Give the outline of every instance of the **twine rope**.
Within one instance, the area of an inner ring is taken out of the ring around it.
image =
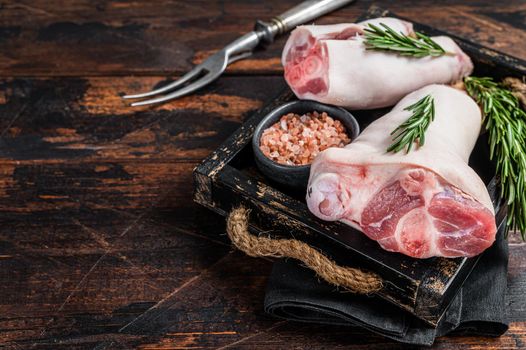
[[[284,257],[293,258],[301,261],[305,266],[314,271],[321,278],[331,284],[345,289],[351,292],[361,294],[367,294],[379,291],[382,287],[382,279],[374,273],[363,271],[357,268],[345,267],[340,266],[317,250],[305,243],[294,239],[275,239],[264,237],[258,237],[251,234],[248,229],[248,218],[249,210],[241,207],[232,210],[227,219],[227,232],[231,240],[236,247],[248,255],[254,257],[273,257],[280,258]]]

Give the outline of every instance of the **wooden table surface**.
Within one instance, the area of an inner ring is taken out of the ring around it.
[[[250,258],[232,250],[226,236],[223,218],[193,203],[191,170],[245,120],[284,86],[279,59],[283,38],[251,59],[234,64],[223,78],[196,94],[153,108],[128,108],[117,95],[121,93],[141,91],[189,69],[191,65],[251,28],[255,19],[266,19],[291,7],[298,0],[246,1],[68,1],[34,0],[0,2],[0,262],[0,349],[148,349],[253,348],[284,349],[298,348],[397,349],[409,348],[364,331],[276,320],[262,313],[262,302],[271,261]],[[526,1],[434,1],[416,1],[376,2],[400,15],[450,32],[526,60]],[[499,339],[454,336],[437,339],[437,349],[526,348],[526,245],[514,236],[510,240],[509,297],[510,330]],[[322,19],[317,23],[351,22],[372,3],[360,0],[345,9]]]

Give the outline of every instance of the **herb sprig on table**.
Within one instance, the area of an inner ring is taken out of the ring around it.
[[[387,148],[387,152],[398,152],[405,148],[406,153],[410,152],[414,143],[417,142],[419,147],[423,146],[425,142],[425,133],[430,124],[434,119],[435,113],[434,100],[431,95],[427,95],[420,100],[404,109],[412,112],[412,115],[403,123],[391,132],[391,135],[395,135],[393,138],[393,143]]]
[[[469,95],[475,99],[482,109],[484,117],[483,124],[488,133],[490,150],[490,159],[496,159],[497,173],[500,177],[501,191],[501,197],[506,200],[509,210],[507,225],[509,230],[517,230],[521,233],[522,239],[526,239],[526,189],[525,185],[526,179],[526,113],[521,107],[517,98],[512,92],[488,77],[465,77],[464,83]]]
[[[433,57],[445,55],[450,53],[446,52],[443,48],[429,37],[421,33],[417,32],[414,33],[416,37],[408,36],[394,30],[385,24],[380,22],[380,27],[373,24],[369,23],[367,28],[364,29],[365,47],[369,50],[392,51],[404,56],[410,56],[418,58],[429,56],[433,56]]]

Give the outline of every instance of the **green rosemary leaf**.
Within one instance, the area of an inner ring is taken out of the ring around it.
[[[465,77],[464,82],[469,95],[474,98],[481,107],[484,114],[484,127],[488,131],[490,152],[490,158],[495,160],[501,188],[501,195],[505,200],[508,206],[508,218],[507,222],[508,230],[516,230],[520,232],[522,239],[526,240],[526,195],[525,191],[526,171],[526,136],[523,132],[526,122],[526,113],[520,106],[518,99],[507,89],[501,84],[496,83],[491,77]]]
[[[366,49],[375,50],[392,51],[404,56],[412,56],[418,58],[429,56],[440,56],[448,54],[443,48],[429,37],[421,33],[415,32],[416,38],[411,37],[395,31],[384,23],[380,23],[381,28],[373,24],[369,23],[367,28],[365,28],[365,43]]]
[[[403,109],[413,112],[410,117],[391,132],[391,135],[394,135],[392,144],[387,148],[387,152],[392,152],[396,153],[404,149],[406,153],[410,152],[415,142],[418,143],[418,147],[424,146],[425,140],[425,133],[430,124],[434,119],[435,110],[434,105],[434,100],[431,95],[427,95],[415,103]]]

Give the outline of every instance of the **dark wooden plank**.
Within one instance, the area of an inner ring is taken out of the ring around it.
[[[239,123],[285,86],[281,77],[260,77],[251,79],[224,77],[196,94],[156,107],[131,108],[118,96],[124,92],[142,90],[157,82],[160,78],[127,78],[123,79],[105,78],[59,79],[42,80],[28,79],[5,80],[0,83],[0,89],[3,93],[3,100],[0,104],[0,161],[13,160],[35,164],[36,160],[46,162],[105,159],[156,159],[186,161],[199,161],[236,129]]]
[[[138,345],[146,349],[217,348],[363,348],[394,349],[401,346],[363,331],[274,321],[261,313],[261,299],[270,267],[268,261],[230,254],[222,218],[192,203],[191,169],[217,146],[244,120],[284,86],[281,77],[224,77],[198,94],[155,108],[127,109],[116,94],[144,90],[164,80],[161,76],[180,73],[253,26],[254,19],[271,17],[299,1],[150,1],[35,1],[5,1],[0,4],[0,76],[7,77],[0,82],[0,297],[0,349],[130,349]],[[516,0],[497,5],[489,1],[422,1],[374,2],[403,16],[464,36],[525,59],[524,34],[525,2]],[[511,251],[509,305],[513,326],[501,339],[447,337],[440,339],[437,348],[522,348],[525,343],[526,246],[515,238]],[[227,72],[232,75],[281,74],[279,55],[284,38],[265,51],[258,52],[253,59],[237,63]],[[372,1],[358,1],[345,10],[320,20],[320,24],[354,20]],[[69,79],[10,78],[34,76],[73,76]],[[81,78],[90,75],[132,75],[150,76]]]
[[[119,329],[193,278],[224,255],[229,249],[224,233],[224,220],[193,203],[191,171],[198,161],[234,130],[246,114],[259,107],[276,84],[283,86],[280,78],[260,77],[258,86],[252,86],[254,82],[238,78],[225,78],[201,93],[157,108],[129,109],[115,96],[120,90],[139,86],[137,79],[125,79],[115,86],[112,78],[37,80],[33,79],[18,79],[1,82],[2,100],[0,106],[0,223],[0,295],[6,296],[0,303],[0,343],[21,344],[24,348],[35,342],[43,346],[61,341],[67,349],[71,345],[92,347],[110,338],[117,343],[130,340],[136,341],[138,337],[119,334]],[[152,82],[152,78],[139,79],[145,85]]]
[[[264,348],[277,349],[418,349],[391,341],[358,328],[316,325],[312,325],[270,319],[261,312],[261,301],[269,266],[267,261],[234,254],[223,259],[207,270],[202,278],[192,281],[190,285],[175,296],[162,300],[160,304],[135,321],[126,333],[136,336],[148,334],[153,336],[148,339],[142,339],[140,349],[159,349],[229,348],[244,349]],[[513,243],[510,250],[510,276],[509,281],[510,295],[517,294],[508,301],[508,310],[512,321],[509,332],[499,338],[447,336],[438,339],[435,348],[440,349],[521,349],[526,340],[526,323],[524,319],[525,304],[518,294],[522,294],[526,281],[526,260],[524,243]],[[101,348],[105,348],[111,343],[105,343]]]
[[[9,76],[45,75],[49,76],[122,75],[133,74],[152,75],[179,74],[188,70],[191,66],[246,31],[251,30],[256,19],[267,19],[284,11],[296,4],[297,0],[275,0],[262,2],[237,0],[225,2],[219,0],[122,2],[118,1],[88,2],[80,0],[68,1],[66,7],[61,0],[7,1],[2,4],[0,23],[0,75]],[[526,58],[524,23],[525,3],[521,0],[507,1],[496,6],[491,0],[477,1],[390,1],[384,0],[373,2],[382,7],[388,8],[401,16],[453,33],[521,58]],[[236,63],[229,69],[230,73],[254,74],[259,73],[281,74],[279,55],[285,39],[281,38],[267,50],[258,53],[254,58]],[[372,1],[357,1],[344,9],[317,21],[319,23],[334,23],[352,21],[371,5]]]
[[[3,225],[0,235],[1,242],[0,255],[0,295],[4,296],[0,302],[2,313],[0,320],[1,339],[21,344],[54,342],[79,337],[116,333],[127,324],[160,301],[200,276],[207,267],[213,265],[229,250],[229,246],[216,237],[183,229],[176,223],[169,225],[151,218],[148,213],[135,217],[117,210],[90,210],[83,213],[71,213],[67,214],[44,212],[27,215],[11,215],[9,221]]]

